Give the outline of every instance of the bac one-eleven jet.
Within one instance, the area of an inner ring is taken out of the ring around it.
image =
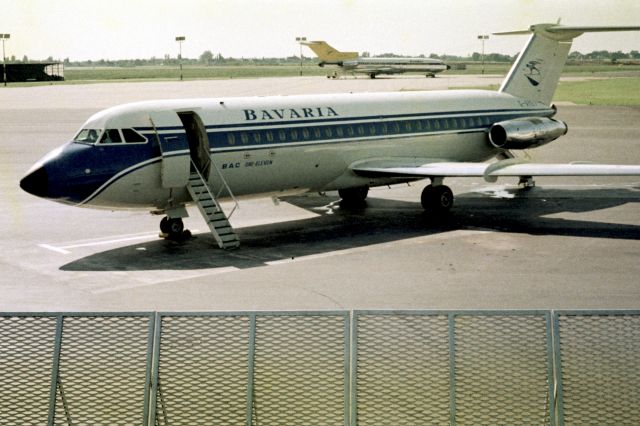
[[[443,182],[446,177],[480,177],[491,182],[508,175],[526,182],[535,176],[640,175],[640,165],[566,164],[536,164],[516,160],[511,151],[534,148],[553,141],[567,132],[566,124],[553,118],[556,111],[550,104],[573,39],[587,31],[640,30],[640,27],[573,27],[550,24],[531,25],[529,40],[498,91],[469,90],[402,93],[376,93],[170,100],[133,103],[110,108],[88,118],[73,140],[53,151],[35,164],[19,184],[24,190],[37,196],[76,206],[115,209],[143,208],[166,215],[160,225],[162,232],[170,237],[182,236],[186,205],[196,203],[221,248],[237,247],[238,239],[219,203],[221,198],[291,195],[311,191],[337,190],[343,201],[365,200],[369,187],[429,178],[430,183],[420,194],[423,208],[443,214],[451,208],[455,197]]]

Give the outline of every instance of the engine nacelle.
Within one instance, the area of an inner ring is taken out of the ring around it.
[[[548,143],[567,133],[568,129],[566,123],[554,119],[543,117],[528,117],[524,118],[514,119],[496,123],[489,128],[489,141],[494,147],[504,149],[526,149],[540,146]]]

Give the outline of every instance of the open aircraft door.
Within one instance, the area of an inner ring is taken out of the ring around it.
[[[184,133],[184,129],[183,124],[176,112],[172,111],[164,111],[150,113],[150,119],[162,156],[161,172],[162,184],[164,188],[179,188],[187,186],[190,172],[190,163],[191,159],[188,141]],[[180,136],[175,135],[179,132]]]

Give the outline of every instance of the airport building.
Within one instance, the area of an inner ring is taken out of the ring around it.
[[[6,69],[6,82],[48,81],[60,81],[64,80],[64,65],[59,62],[35,62],[33,63],[8,63],[5,65]]]

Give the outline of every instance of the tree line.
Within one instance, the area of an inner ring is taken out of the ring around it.
[[[50,56],[44,62],[63,62],[65,66],[88,67],[122,67],[179,65],[180,61],[183,65],[218,66],[249,65],[299,65],[302,59],[296,55],[282,58],[244,58],[224,57],[221,53],[215,54],[208,49],[197,58],[180,58],[167,55],[161,58],[153,57],[146,59],[120,59],[114,60],[108,59],[73,61],[68,58],[59,61]],[[640,53],[637,49],[627,53],[620,51],[611,52],[602,50],[587,53],[583,53],[576,51],[570,53],[568,59],[575,62],[582,61],[598,61],[615,63],[619,61],[630,60],[640,60]],[[448,62],[482,62],[482,53],[474,52],[468,56],[461,56],[442,54],[419,55],[418,57],[425,58],[439,59]],[[484,55],[485,62],[513,62],[518,55],[513,56],[497,53],[488,53]],[[42,62],[42,60],[32,60],[25,55],[21,60],[14,55],[7,58],[8,62],[19,63]],[[363,57],[390,57],[405,58],[410,56],[391,53],[385,53],[377,55],[371,55],[367,52],[363,52]],[[303,64],[314,65],[318,59],[314,56],[302,56]]]

